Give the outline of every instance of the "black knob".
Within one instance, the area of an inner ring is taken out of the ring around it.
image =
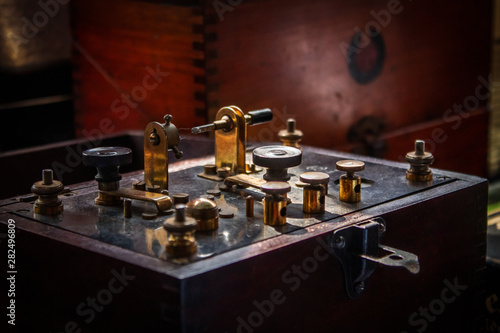
[[[123,147],[100,147],[86,150],[82,153],[83,159],[83,164],[87,166],[92,166],[97,168],[98,173],[94,178],[99,182],[115,182],[120,180],[121,176],[118,171],[120,166],[130,164],[132,161],[132,153],[131,149]]]
[[[287,181],[291,178],[286,169],[300,165],[302,161],[302,152],[297,148],[285,146],[274,146],[265,146],[257,148],[253,150],[253,164],[267,168],[267,171],[263,178],[268,181]]]
[[[251,111],[247,112],[251,119],[250,125],[258,124],[268,122],[272,120],[273,118],[273,114],[271,110],[267,108],[265,109]]]

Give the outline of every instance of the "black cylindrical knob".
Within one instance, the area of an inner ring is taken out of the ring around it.
[[[97,167],[98,173],[95,178],[98,182],[115,182],[120,180],[121,176],[118,171],[118,168],[123,165],[130,164],[132,161],[132,153],[131,149],[122,147],[100,147],[86,150],[82,153],[83,159],[83,164],[87,166]]]
[[[271,121],[273,119],[273,115],[272,111],[268,108],[265,109],[250,111],[247,114],[250,116],[251,120],[249,124],[251,125],[263,123]]]

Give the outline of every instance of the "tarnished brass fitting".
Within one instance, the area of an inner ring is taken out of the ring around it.
[[[429,181],[433,179],[433,175],[429,165],[433,163],[434,159],[433,155],[429,152],[425,152],[425,140],[415,140],[415,150],[406,154],[406,160],[410,165],[410,169],[407,170],[406,175],[407,180],[418,182],[424,182]]]
[[[287,121],[287,128],[283,130],[279,131],[278,136],[279,140],[282,141],[284,146],[288,146],[296,148],[301,149],[299,143],[302,139],[303,135],[302,131],[296,129],[296,123],[295,119],[289,118]]]
[[[253,197],[249,195],[250,196],[245,197],[246,205],[246,216],[249,217],[254,217],[254,199]]]
[[[197,244],[194,235],[197,227],[197,223],[195,219],[190,217],[186,217],[186,205],[182,204],[177,204],[175,207],[175,216],[166,220],[163,226],[167,233],[167,242],[165,247],[167,258],[184,258],[189,257],[196,253],[197,249]]]
[[[272,181],[266,183],[261,186],[261,189],[266,195],[264,199],[264,223],[268,225],[275,226],[280,226],[286,224],[286,208],[288,200],[287,199],[287,193],[291,191],[291,186],[286,182]]]
[[[33,193],[39,197],[34,204],[34,213],[44,215],[55,215],[60,214],[63,210],[62,201],[58,198],[58,194],[62,192],[65,186],[59,181],[53,179],[53,169],[44,169],[42,172],[42,181],[35,182],[31,189],[32,193]]]
[[[213,201],[208,199],[202,198],[198,198],[187,203],[187,212],[188,216],[193,217],[197,222],[197,231],[209,231],[214,230],[218,228],[219,214],[219,210],[217,204]]]
[[[173,204],[175,205],[178,204],[187,204],[189,201],[189,194],[185,193],[176,193],[172,195]]]
[[[347,175],[342,175],[339,180],[340,187],[339,200],[345,202],[359,202],[361,198],[361,177],[354,175],[354,171],[355,172],[364,170],[365,166],[364,162],[353,160],[341,160],[336,163],[336,168],[341,171],[345,171]]]
[[[303,212],[309,214],[316,214],[325,212],[325,197],[327,193],[328,183],[330,178],[329,175],[323,172],[306,172],[300,175],[300,181],[306,184],[303,189]]]

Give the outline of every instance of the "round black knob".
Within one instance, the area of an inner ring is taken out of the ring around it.
[[[120,166],[130,164],[132,161],[132,153],[131,149],[123,147],[100,147],[86,150],[82,153],[83,159],[83,164],[87,166],[92,166],[97,168],[98,173],[94,178],[99,182],[113,182],[118,181],[122,178],[118,171]]]
[[[253,164],[267,168],[269,168],[263,178],[268,181],[287,181],[291,178],[286,169],[300,165],[302,161],[302,154],[301,150],[293,147],[274,145],[271,146],[265,146],[257,148],[253,151]]]

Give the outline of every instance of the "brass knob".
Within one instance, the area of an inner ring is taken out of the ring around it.
[[[341,160],[336,163],[336,168],[341,171],[345,171],[347,175],[342,175],[339,180],[340,187],[339,200],[345,202],[359,202],[361,198],[361,178],[353,173],[364,170],[365,166],[364,162],[353,160]]]
[[[415,140],[415,150],[406,154],[406,160],[410,165],[410,169],[407,170],[406,175],[407,180],[419,182],[424,182],[429,181],[433,179],[433,175],[429,165],[433,163],[434,159],[433,155],[429,152],[425,152],[425,140]]]
[[[278,226],[286,224],[286,214],[287,198],[286,194],[291,191],[291,186],[286,182],[271,181],[266,183],[261,186],[261,189],[266,195],[264,199],[264,223],[268,225],[274,226]]]
[[[197,245],[194,236],[197,226],[196,219],[186,216],[186,205],[182,204],[177,204],[175,207],[175,216],[170,218],[165,221],[163,226],[167,233],[167,242],[165,247],[167,258],[183,258],[188,257],[196,253],[197,249]]]
[[[192,217],[198,222],[197,231],[209,231],[214,230],[218,228],[219,214],[219,210],[217,204],[213,201],[208,199],[202,198],[198,198],[187,203],[187,212],[188,216]]]
[[[327,193],[328,183],[330,178],[328,174],[321,172],[307,172],[300,175],[300,181],[306,184],[303,189],[303,212],[308,214],[325,213],[325,197]]]

